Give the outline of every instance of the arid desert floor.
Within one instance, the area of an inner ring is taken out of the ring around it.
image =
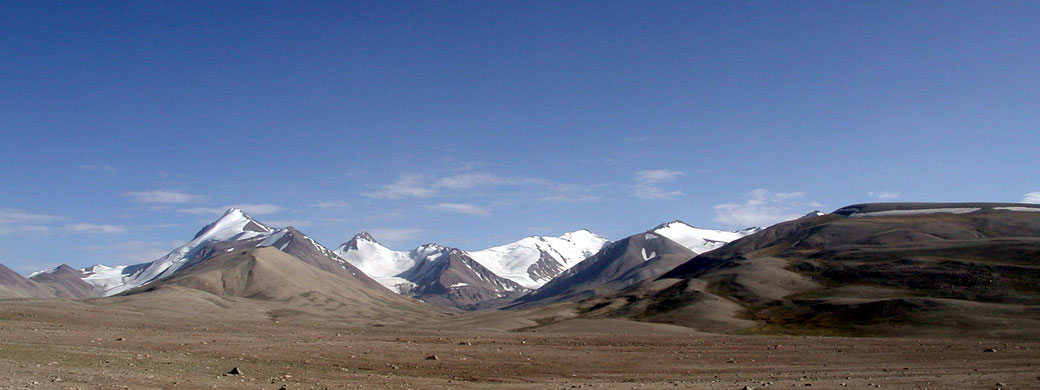
[[[1040,389],[1040,340],[920,338],[863,338],[721,335],[694,332],[687,328],[610,319],[565,321],[522,331],[509,331],[509,314],[482,314],[408,323],[381,323],[367,320],[360,324],[302,316],[275,320],[254,318],[235,310],[193,316],[131,311],[111,306],[69,301],[9,301],[0,304],[0,389],[158,389],[162,388],[293,389],[380,388],[400,389],[446,388],[595,388],[612,389],[699,388],[736,389],[800,388],[993,389]],[[242,375],[225,374],[237,366]]]

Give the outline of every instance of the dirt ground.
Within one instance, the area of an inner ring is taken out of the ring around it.
[[[950,389],[1040,389],[1040,341],[985,339],[895,339],[718,335],[695,332],[685,328],[617,320],[571,320],[518,332],[496,329],[495,314],[403,324],[298,318],[266,319],[239,316],[131,314],[105,307],[76,302],[46,302],[0,302],[0,388],[7,389],[280,389],[387,388],[391,389],[510,388],[561,389],[584,388],[617,389],[693,388],[698,389],[841,388]],[[225,374],[236,366],[242,375]]]

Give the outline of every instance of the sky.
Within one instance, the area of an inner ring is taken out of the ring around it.
[[[35,2],[0,2],[0,263],[23,273],[57,265],[128,264],[152,261],[185,242],[229,207],[239,207],[266,225],[292,226],[332,248],[365,229],[389,247],[403,251],[428,242],[474,251],[532,235],[556,235],[583,228],[615,240],[676,219],[704,228],[733,229],[768,225],[816,210],[831,211],[847,204],[883,201],[980,201],[1040,203],[1040,15],[1040,2],[839,2],[643,1],[557,2],[341,2]]]

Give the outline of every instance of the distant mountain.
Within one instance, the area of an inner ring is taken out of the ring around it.
[[[394,251],[380,244],[367,232],[361,232],[333,251],[336,255],[355,266],[384,286],[395,292],[402,293],[402,289],[407,290],[411,288],[410,282],[398,276],[414,267],[418,255],[414,252],[406,252]]]
[[[224,215],[198,232],[192,240],[155,261],[127,266],[110,267],[99,265],[79,270],[82,276],[80,280],[94,287],[103,296],[111,296],[160,280],[164,280],[197,263],[220,254],[242,249],[271,246],[296,257],[310,265],[344,278],[352,279],[369,288],[383,289],[382,285],[370,278],[358,269],[294,228],[274,229],[258,222],[237,209],[229,209]],[[35,273],[34,278],[60,279],[71,283],[71,271],[65,269],[60,276],[56,270]]]
[[[682,245],[697,254],[703,253],[720,247],[730,242],[754,233],[762,229],[754,227],[736,231],[728,231],[697,228],[678,220],[662,224],[653,229],[653,233],[666,237]]]
[[[483,266],[461,250],[429,244],[417,248],[413,253],[417,259],[413,267],[399,276],[413,284],[404,293],[422,300],[444,306],[451,306],[466,309],[479,309],[499,306],[529,291],[512,280],[500,277]]]
[[[492,272],[461,250],[443,247],[435,244],[426,244],[408,252],[393,251],[381,245],[366,231],[357,235],[334,251],[337,255],[356,266],[393,291],[444,306],[472,309],[491,307],[525,293],[527,289],[512,281],[501,277]]]
[[[483,250],[464,252],[468,256],[498,276],[512,281],[525,288],[537,288],[550,280],[557,275],[598,251],[608,240],[586,230],[578,230],[558,237],[536,236],[528,237],[512,243]],[[394,251],[380,244],[368,232],[361,232],[338,248],[334,252],[392,290],[398,291],[397,285],[409,282],[399,276],[416,266],[426,250],[422,246],[412,251]]]
[[[45,286],[36,282],[32,281],[0,264],[0,299],[25,298],[40,298],[55,297],[54,293]]]
[[[826,215],[826,214],[818,210],[813,210],[815,211],[810,212],[800,218],[808,218],[821,216]]]
[[[537,302],[550,302],[586,298],[611,293],[635,284],[655,278],[701,253],[721,247],[727,243],[754,233],[759,228],[750,228],[739,231],[727,231],[696,228],[681,221],[676,220],[659,225],[653,229],[604,246],[600,251],[557,277],[532,293],[517,300],[516,304],[527,305]]]
[[[341,273],[329,272],[285,251],[279,250],[277,246],[260,246],[224,251],[183,268],[172,276],[128,291],[126,295],[146,294],[158,291],[162,293],[177,293],[177,289],[188,289],[199,290],[219,297],[237,297],[265,301],[290,303],[295,311],[313,307],[356,314],[371,318],[382,316],[410,316],[417,313],[434,312],[429,305],[389,292],[382,288],[374,289],[361,283],[359,279],[343,277]]]
[[[75,269],[65,264],[63,264],[55,268],[44,272],[37,272],[31,275],[28,279],[46,286],[58,297],[76,299],[84,299],[102,296],[103,290],[94,285],[83,280],[89,275],[82,270]]]
[[[514,304],[521,305],[529,305],[537,302],[544,303],[593,297],[614,292],[634,284],[657,277],[694,257],[697,254],[685,246],[653,231],[649,231],[630,236],[622,240],[608,244],[597,253],[561,274],[551,281],[528,295],[519,298]]]
[[[579,230],[564,234],[559,237],[536,236],[528,237],[512,243],[479,251],[466,252],[469,256],[498,275],[511,280],[527,288],[534,289],[540,287],[558,275],[599,251],[609,241],[587,230]]]
[[[690,326],[701,330],[864,335],[889,334],[1014,334],[1040,328],[1040,227],[1040,205],[987,203],[878,203],[846,206],[829,214],[783,222],[688,261],[656,279],[621,293],[584,302],[587,316],[617,315]]]

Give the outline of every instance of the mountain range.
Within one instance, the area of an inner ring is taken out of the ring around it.
[[[224,215],[202,229],[189,241],[162,257],[150,262],[112,267],[101,265],[78,269],[65,265],[32,273],[27,280],[12,272],[6,277],[8,289],[18,290],[4,293],[8,297],[53,297],[79,299],[112,296],[140,290],[144,287],[175,282],[182,285],[198,278],[186,278],[183,274],[212,266],[214,259],[224,254],[235,253],[255,260],[255,255],[243,255],[238,251],[269,247],[290,255],[316,268],[372,289],[389,291],[438,305],[472,310],[504,306],[537,290],[609,246],[610,241],[587,230],[577,230],[557,237],[541,236],[527,237],[511,243],[477,251],[466,251],[430,243],[408,251],[394,251],[382,245],[369,233],[361,232],[332,251],[292,227],[278,229],[270,227],[235,209],[229,209]],[[680,221],[674,221],[657,226],[653,232],[677,241],[677,256],[689,258],[699,253],[716,248],[734,239],[753,233],[755,229],[732,232],[695,228]],[[227,295],[230,291],[217,290],[206,284],[191,284],[205,286],[206,291]],[[651,264],[662,264],[659,258],[668,257],[663,249]],[[639,281],[657,273],[650,273],[625,282]]]
[[[122,299],[156,300],[158,296],[188,294],[200,302],[216,297],[282,304],[270,313],[289,313],[311,306],[313,315],[345,312],[377,318],[400,317],[419,318],[430,313],[499,308],[535,315],[537,308],[550,304],[566,308],[566,315],[532,320],[541,324],[574,317],[617,317],[674,324],[717,332],[812,332],[828,334],[890,334],[924,328],[958,332],[966,328],[991,332],[1040,329],[1040,230],[1040,205],[997,203],[880,203],[850,205],[826,214],[817,211],[770,227],[730,231],[700,229],[676,220],[613,242],[582,229],[554,237],[531,237],[479,251],[468,251],[430,243],[406,252],[391,250],[363,231],[331,251],[292,227],[273,229],[233,208],[198,232],[191,240],[155,261],[114,267],[100,265],[79,269],[64,265],[24,277],[0,265],[0,298],[52,298],[77,299],[118,296]]]

